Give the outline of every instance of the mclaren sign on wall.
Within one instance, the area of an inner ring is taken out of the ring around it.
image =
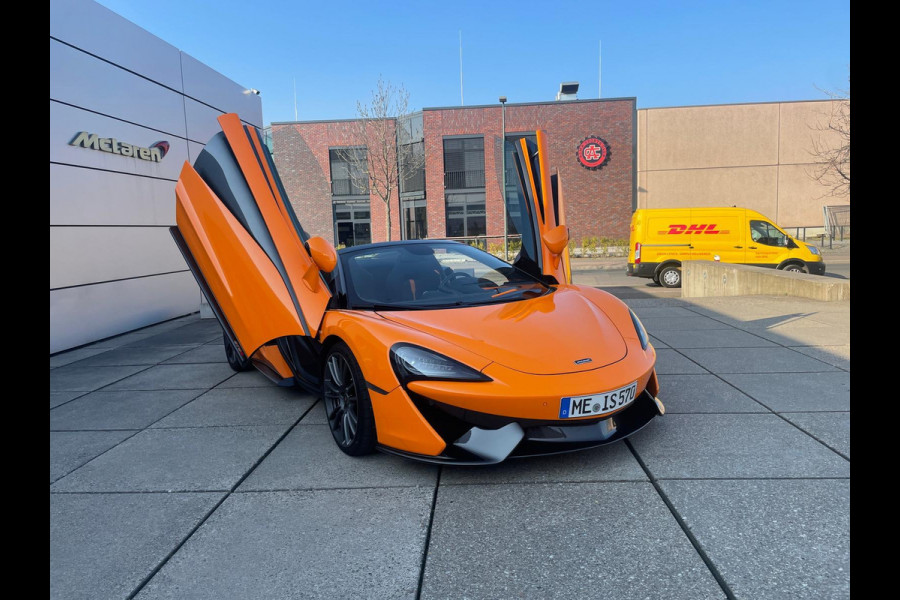
[[[160,162],[169,149],[169,142],[160,140],[149,147],[143,147],[121,142],[113,138],[101,138],[97,134],[81,131],[73,138],[69,145],[106,152],[153,162]]]

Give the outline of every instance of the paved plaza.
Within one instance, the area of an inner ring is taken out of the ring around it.
[[[849,598],[850,398],[850,302],[821,302],[770,296],[689,299],[653,293],[643,281],[621,294],[653,336],[665,415],[623,443],[576,453],[474,468],[425,465],[382,453],[355,460],[341,453],[331,439],[320,400],[293,388],[277,388],[256,371],[236,374],[226,364],[219,324],[191,315],[50,357],[50,592],[52,598],[720,598]]]

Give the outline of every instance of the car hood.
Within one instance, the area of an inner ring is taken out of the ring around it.
[[[586,371],[608,365],[623,359],[627,353],[626,344],[614,324],[601,309],[575,290],[559,289],[553,293],[529,300],[450,309],[378,312],[383,318],[434,335],[511,369],[532,374],[559,374]]]

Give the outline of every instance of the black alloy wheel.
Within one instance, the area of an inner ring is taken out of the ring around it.
[[[350,456],[359,456],[371,453],[374,449],[376,439],[373,413],[367,387],[358,364],[349,348],[339,341],[328,353],[324,363],[323,386],[323,397],[327,420],[335,441],[341,450]]]

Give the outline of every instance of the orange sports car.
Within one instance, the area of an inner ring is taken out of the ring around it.
[[[222,131],[214,136],[192,165],[185,162],[176,189],[176,223],[171,232],[223,329],[227,361],[236,371],[255,367],[278,385],[297,385],[323,398],[328,422],[339,449],[350,455],[364,455],[376,449],[434,463],[491,464],[513,457],[564,452],[611,443],[634,433],[663,411],[655,369],[656,354],[639,319],[622,301],[599,289],[572,284],[560,178],[548,170],[545,134],[517,141],[514,161],[518,176],[517,227],[522,236],[522,248],[512,265],[471,246],[446,240],[399,241],[355,246],[337,252],[324,238],[308,236],[293,212],[271,156],[256,129],[243,125],[236,114],[220,116]]]

